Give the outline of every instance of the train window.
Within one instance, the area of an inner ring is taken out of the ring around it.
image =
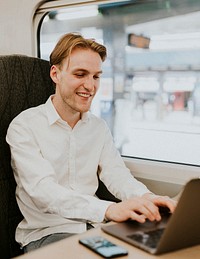
[[[123,156],[143,158],[196,165],[200,165],[200,32],[200,1],[182,0],[139,1],[131,0],[120,2],[104,2],[87,5],[67,6],[63,8],[51,9],[43,20],[40,29],[39,54],[41,58],[47,59],[56,42],[61,35],[68,32],[81,32],[85,37],[94,38],[106,45],[108,52],[108,57],[103,66],[104,73],[101,82],[101,86],[92,106],[92,112],[106,120],[112,132],[116,146]]]

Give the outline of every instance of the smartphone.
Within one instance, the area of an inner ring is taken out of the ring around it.
[[[115,244],[104,238],[100,236],[92,236],[94,237],[84,238],[79,240],[79,243],[85,246],[91,250],[105,258],[114,258],[116,257],[128,255],[128,251],[124,248]]]

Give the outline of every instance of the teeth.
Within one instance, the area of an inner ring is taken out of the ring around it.
[[[77,94],[80,96],[85,97],[89,97],[90,95],[89,94],[79,93]]]

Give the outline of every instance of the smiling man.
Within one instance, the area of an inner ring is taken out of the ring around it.
[[[151,193],[142,183],[137,181],[131,174],[114,145],[110,131],[106,123],[89,112],[92,101],[99,87],[99,83],[102,72],[102,64],[106,57],[106,47],[90,39],[85,39],[80,34],[70,33],[63,36],[56,45],[50,57],[51,68],[50,75],[55,85],[55,94],[49,97],[46,103],[27,110],[18,115],[10,124],[7,134],[7,141],[10,146],[12,157],[11,161],[17,185],[16,192],[17,201],[24,218],[19,224],[16,230],[16,239],[24,249],[25,253],[74,234],[83,232],[90,228],[92,223],[99,223],[108,220],[119,222],[131,219],[143,222],[147,219],[152,221],[160,219],[158,205],[167,206],[173,213],[176,203],[167,197],[157,196]],[[98,180],[97,173],[107,187],[109,191],[122,202],[116,203],[98,199],[95,194],[98,187]]]
[[[92,101],[99,87],[100,76],[102,72],[101,70],[102,60],[99,53],[85,47],[81,47],[83,48],[78,48],[72,51],[70,55],[70,58],[66,58],[59,64],[52,65],[50,74],[52,79],[56,85],[56,91],[55,95],[52,99],[54,105],[57,111],[63,120],[67,121],[68,124],[73,128],[80,119],[82,113],[89,111]],[[53,53],[52,58],[53,60]]]

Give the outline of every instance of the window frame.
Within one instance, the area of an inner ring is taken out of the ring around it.
[[[200,170],[198,165],[191,165],[183,164],[175,162],[171,162],[159,161],[155,159],[149,159],[130,157],[122,156],[124,161],[126,165],[130,170],[133,175],[149,186],[152,191],[165,193],[165,191],[167,195],[173,196],[178,193],[188,180],[195,178],[200,177]],[[90,1],[90,0],[86,2],[78,0],[59,0],[57,1],[49,1],[44,3],[38,7],[35,13],[33,23],[33,29],[35,44],[35,55],[37,56],[39,52],[38,47],[39,36],[40,26],[45,15],[49,12],[53,10],[57,10],[68,7],[73,6],[87,6],[94,3],[99,4],[115,2],[120,2],[118,1],[106,1]],[[158,189],[158,183],[161,184]],[[174,191],[172,186],[174,185]],[[161,191],[162,187],[164,189]]]

